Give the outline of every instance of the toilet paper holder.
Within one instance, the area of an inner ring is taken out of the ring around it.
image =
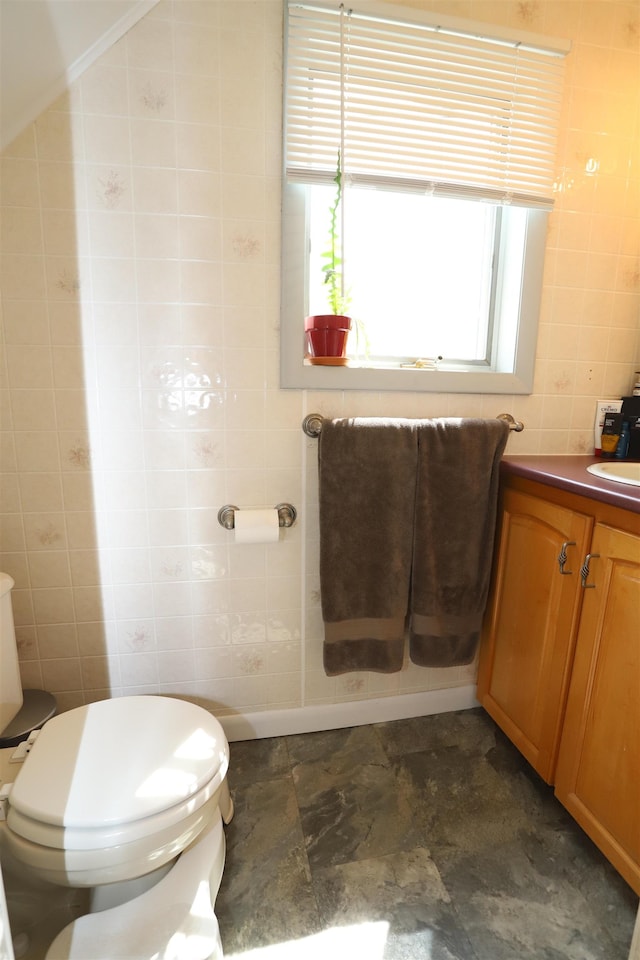
[[[287,528],[293,525],[297,517],[297,513],[296,509],[292,504],[286,503],[280,503],[274,508],[278,513],[279,527],[283,527]],[[227,504],[220,508],[217,515],[219,524],[229,531],[235,528],[235,512],[241,508],[231,504]]]

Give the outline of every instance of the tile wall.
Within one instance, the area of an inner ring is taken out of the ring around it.
[[[299,429],[305,412],[333,415],[494,415],[506,409],[526,422],[526,432],[510,437],[508,452],[590,453],[595,399],[627,392],[639,360],[640,275],[640,18],[637,3],[618,0],[462,0],[412,5],[571,38],[558,170],[558,203],[551,220],[534,394],[528,397],[300,392],[278,389],[279,242],[282,6],[280,0],[163,0],[10,145],[1,156],[2,334],[1,378],[2,458],[0,567],[15,579],[14,601],[24,685],[54,691],[63,708],[111,695],[161,691],[191,697],[223,714],[242,714],[463,685],[473,681],[473,668],[429,671],[410,666],[390,677],[364,673],[329,679],[322,672],[318,572],[316,444]],[[300,520],[277,544],[239,546],[216,520],[222,504],[271,506],[285,500],[297,506]]]

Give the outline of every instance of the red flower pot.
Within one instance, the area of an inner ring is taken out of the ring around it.
[[[306,348],[310,359],[323,357],[344,358],[346,354],[347,339],[351,326],[351,317],[337,315],[313,315],[305,318]]]

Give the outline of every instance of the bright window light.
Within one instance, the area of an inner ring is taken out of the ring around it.
[[[370,360],[406,360],[419,357],[437,357],[482,363],[490,363],[490,314],[497,217],[495,205],[402,192],[353,188],[344,191],[344,274],[346,291],[350,298],[348,313],[366,323]],[[309,313],[318,314],[328,312],[326,290],[322,280],[322,255],[327,247],[327,212],[332,200],[332,189],[324,186],[310,187]]]
[[[187,797],[192,793],[197,782],[195,775],[179,769],[159,768],[150,775],[140,786],[136,792],[136,797]]]
[[[334,927],[312,936],[255,949],[225,957],[228,960],[301,960],[325,960],[328,956],[333,960],[351,960],[355,957],[371,960],[383,960],[390,925],[385,921],[377,921],[341,927]]]
[[[213,757],[216,740],[202,729],[198,729],[183,743],[174,751],[174,756],[179,759],[207,759]]]

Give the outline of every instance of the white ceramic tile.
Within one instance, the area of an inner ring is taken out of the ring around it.
[[[18,470],[26,472],[51,472],[59,469],[60,463],[57,440],[57,435],[53,433],[36,431],[26,431],[15,434],[15,451],[16,463]]]
[[[221,169],[224,175],[238,175],[250,177],[263,177],[266,171],[266,149],[265,136],[261,129],[248,128],[239,126],[227,126],[222,129],[221,148]],[[258,106],[253,108],[253,113],[262,109]]]
[[[202,679],[213,679],[229,677],[233,676],[233,653],[231,649],[223,647],[205,649],[199,648],[194,651],[196,675]]]
[[[103,656],[83,656],[80,660],[82,686],[85,691],[92,691],[104,689],[113,690],[121,681],[118,658]]]
[[[41,162],[38,167],[40,196],[42,207],[46,209],[63,209],[72,210],[77,206],[85,207],[86,197],[84,178],[84,170],[75,166],[69,162],[53,162],[47,163]]]
[[[131,124],[131,153],[133,165],[144,167],[176,167],[176,128],[173,122],[153,118],[139,117]]]
[[[171,214],[177,212],[177,179],[176,170],[135,167],[132,172],[133,193],[135,208],[138,213],[159,214]]]
[[[82,258],[73,253],[65,256],[47,256],[44,261],[46,273],[46,296],[50,300],[78,301],[83,291],[88,290],[91,282],[90,271],[91,265],[86,257]]]
[[[19,514],[22,508],[21,493],[18,482],[18,478],[16,474],[6,474],[2,479],[0,486],[0,513],[8,513]],[[60,508],[62,503],[59,503]]]
[[[176,116],[183,122],[208,124],[217,123],[219,119],[219,102],[220,98],[218,81],[215,77],[184,74],[176,74],[174,83]]]
[[[68,543],[70,549],[96,549],[97,545],[96,522],[95,510],[90,510],[67,511],[65,514],[65,519]]]
[[[143,17],[126,36],[127,61],[130,68],[155,68],[159,62],[170,69],[173,59],[173,41],[172,26],[170,22],[150,17]]]
[[[158,674],[160,683],[167,683],[165,682],[178,683],[181,681],[188,681],[192,679],[196,676],[195,667],[195,659],[193,653],[181,650],[179,651],[162,651],[158,652]]]
[[[59,511],[63,510],[62,484],[60,475],[56,473],[25,473],[20,476],[19,483],[20,503],[25,513],[41,513],[46,510]]]
[[[301,706],[301,700],[299,674],[297,673],[290,673],[270,675],[267,690],[268,705],[282,709],[293,709]]]
[[[154,582],[166,582],[185,581],[190,579],[190,573],[189,550],[187,546],[169,546],[153,547],[150,551],[151,576]]]
[[[135,231],[136,253],[139,258],[160,259],[170,259],[177,258],[179,254],[178,218],[173,214],[135,213]]]
[[[140,547],[118,548],[107,551],[111,582],[124,585],[136,583],[149,583],[151,579],[151,568],[148,547]]]
[[[198,430],[189,434],[187,446],[187,467],[199,469],[219,469],[223,467],[225,462],[225,454],[224,433],[220,430]],[[190,392],[185,395],[187,414],[189,418],[189,425],[194,427],[205,426],[209,422],[219,427],[221,416],[212,402],[210,394],[206,392]]]
[[[225,579],[215,581],[192,581],[192,611],[194,615],[194,644],[202,643],[205,636],[215,643],[230,643],[231,631],[230,624],[226,617],[230,607],[229,596],[229,585]]]
[[[119,662],[122,684],[126,687],[138,690],[145,687],[149,688],[149,693],[158,684],[158,668],[157,657],[155,653],[136,653],[134,654],[124,654],[119,657]]]
[[[139,260],[137,264],[137,298],[144,303],[178,303],[181,297],[181,266],[178,260]]]
[[[5,344],[28,345],[49,345],[49,330],[46,304],[42,301],[24,300],[20,301],[8,301],[4,303],[3,317]]]
[[[87,69],[81,78],[81,84],[84,109],[88,114],[127,116],[128,111],[127,73],[122,67],[115,64],[109,65],[104,61],[108,58],[103,57]]]
[[[187,260],[212,261],[220,261],[222,257],[221,223],[218,218],[203,216],[185,215],[179,217],[179,236],[181,257]]]
[[[77,631],[79,652],[81,656],[91,656],[104,655],[108,648],[108,637],[110,624],[101,623],[85,623],[77,626]]]
[[[178,616],[176,617],[157,617],[155,621],[155,631],[158,650],[173,650],[180,651],[192,648],[193,644],[193,629],[191,616]]]
[[[144,435],[143,431],[112,431],[105,428],[99,438],[100,446],[104,463],[113,469],[132,470],[144,469],[145,464]]]
[[[198,123],[188,123],[180,122],[176,123],[177,153],[177,165],[183,169],[220,171],[220,129],[210,121],[204,124]]]
[[[102,577],[105,572],[100,563],[100,553],[96,550],[70,550],[68,557],[72,581],[75,586],[98,586],[101,582]]]
[[[126,164],[130,162],[132,147],[129,122],[127,117],[103,116],[96,115],[84,117],[84,138],[86,159],[89,163],[112,164]]]
[[[69,345],[81,343],[86,330],[89,325],[88,319],[85,315],[84,321],[79,305],[72,302],[49,302],[49,313],[51,340],[52,344]]]
[[[225,498],[223,492],[224,475],[222,471],[200,470],[189,470],[187,474],[187,494],[189,506],[191,510],[209,509],[216,512],[223,505]]]
[[[200,24],[180,23],[176,24],[174,36],[176,69],[178,73],[206,76],[217,76],[220,68],[220,57],[218,45],[219,32],[211,27]]]
[[[11,391],[13,418],[13,426],[16,431],[25,430],[51,431],[56,429],[57,423],[53,390],[31,389],[19,389]]]
[[[27,209],[19,207],[4,207],[2,215],[2,222],[0,226],[0,248],[3,253],[27,255],[37,255],[43,252],[42,230],[39,212],[35,209]]]
[[[191,613],[191,583],[181,582],[154,584],[153,588],[154,610],[156,617],[168,617],[185,616]]]
[[[151,619],[138,618],[133,620],[121,619],[117,622],[118,650],[123,653],[140,653],[154,651],[157,647],[155,632],[155,621]]]
[[[0,261],[0,281],[2,285],[4,296],[10,299],[38,299],[44,297],[46,284],[44,259],[40,256],[16,256],[4,253]]]
[[[70,568],[66,551],[52,551],[48,552],[40,551],[34,552],[29,555],[29,575],[32,588],[57,587],[66,587],[71,585]]]
[[[101,585],[93,586],[76,586],[73,591],[73,598],[75,618],[78,623],[100,621],[111,614],[110,591],[108,597],[104,597]]]
[[[36,624],[63,623],[74,623],[73,591],[69,588],[57,588],[39,588],[32,591],[35,620]]]
[[[1,162],[0,173],[3,185],[2,198],[2,206],[39,207],[38,168],[36,161],[17,157],[4,157]]]
[[[37,643],[39,654],[42,659],[59,659],[71,657],[78,657],[79,652],[77,638],[77,630],[75,624],[67,623],[63,624],[57,624],[39,625],[37,629]]]
[[[174,77],[171,73],[163,69],[164,64],[158,64],[156,69],[130,69],[128,73],[130,96],[129,102],[131,115],[135,117],[141,116],[151,119],[172,120],[175,115],[175,100]]]
[[[79,662],[75,659],[65,659],[45,660],[41,661],[43,682],[45,689],[56,695],[64,691],[73,691],[80,690],[82,682]]]
[[[123,584],[114,586],[113,591],[116,617],[121,620],[146,619],[152,619],[154,614],[152,589],[150,584]]]

